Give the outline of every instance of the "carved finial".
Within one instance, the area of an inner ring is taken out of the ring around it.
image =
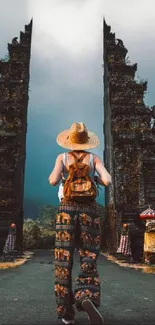
[[[12,40],[12,44],[19,44],[18,41],[18,37],[14,37]]]
[[[124,47],[123,41],[120,39],[116,39],[118,47],[119,46]]]

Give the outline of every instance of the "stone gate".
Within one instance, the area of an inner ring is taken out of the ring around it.
[[[22,237],[23,215],[23,200],[24,178],[26,151],[27,112],[28,102],[29,78],[30,60],[32,25],[32,21],[27,25],[25,27],[25,31],[20,33],[20,38],[14,37],[8,47],[8,54],[5,58],[0,60],[0,249],[2,252],[10,223],[12,222],[16,223],[17,229],[17,249],[22,250]]]

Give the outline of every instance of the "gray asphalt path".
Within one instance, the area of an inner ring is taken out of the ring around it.
[[[54,290],[54,274],[53,253],[48,251],[35,252],[34,257],[24,265],[14,269],[4,270],[0,270],[0,325],[14,325],[18,324],[29,325],[41,324],[46,325],[61,324],[61,320],[57,320]],[[100,309],[104,316],[105,324],[116,324],[155,324],[155,275],[149,274],[144,274],[139,271],[123,268],[107,260],[101,255],[98,261],[98,268],[100,273],[102,286],[102,303]],[[85,313],[76,312],[76,324],[89,324]],[[76,277],[80,268],[78,255],[76,253],[74,260],[73,278]]]

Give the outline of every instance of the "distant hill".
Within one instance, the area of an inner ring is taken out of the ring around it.
[[[45,216],[46,214],[46,209],[48,212],[49,206],[50,208],[50,212],[52,208],[54,212],[57,208],[53,206],[49,205],[41,204],[40,203],[39,199],[38,201],[27,199],[25,200],[24,201],[24,215],[25,219],[30,218],[34,220],[36,220],[40,215],[41,214],[43,216],[45,212]],[[53,216],[53,211],[52,214]]]
[[[44,207],[50,207],[52,206],[53,208],[57,207],[59,203],[57,197],[57,193],[55,190],[55,193],[56,199],[53,194],[52,200],[45,200],[44,197],[39,199],[29,198],[25,198],[24,201],[24,214],[25,218],[30,218],[34,220],[39,216],[41,208],[42,209],[44,209]],[[98,198],[97,199],[98,204],[100,204],[103,208],[104,206],[104,201],[105,203],[104,194],[104,187],[100,192],[100,194]],[[54,191],[53,187],[52,190]]]

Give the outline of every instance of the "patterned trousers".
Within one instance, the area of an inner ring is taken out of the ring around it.
[[[79,311],[83,310],[81,303],[83,299],[88,298],[94,303],[97,308],[100,304],[100,281],[97,269],[97,258],[99,254],[101,233],[100,218],[97,214],[97,210],[96,203],[94,202],[87,205],[68,203],[61,203],[58,209],[58,212],[56,216],[56,231],[55,254],[55,290],[58,318],[64,317],[65,315],[74,316],[74,311],[73,304],[75,303],[77,308]],[[72,275],[73,257],[75,246],[75,235],[78,229],[79,233],[79,249],[81,270],[76,280],[76,286],[74,294],[72,290]]]

